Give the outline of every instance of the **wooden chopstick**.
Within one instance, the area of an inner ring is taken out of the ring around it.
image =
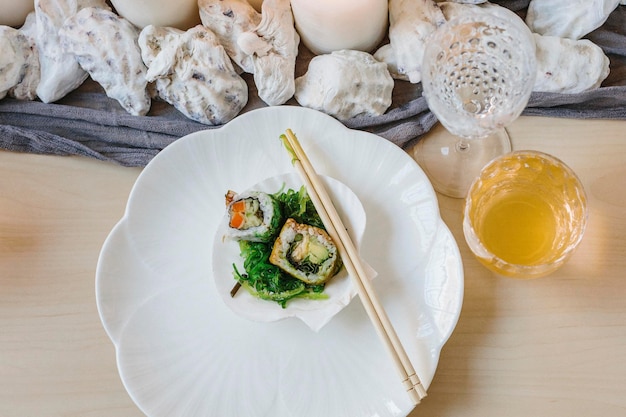
[[[402,378],[402,382],[414,404],[417,405],[427,394],[410,360],[368,278],[359,255],[328,194],[319,177],[302,148],[297,138],[291,129],[287,129],[285,136],[287,142],[288,150],[292,156],[292,162],[304,183],[310,197],[327,231],[337,246],[343,262],[354,282],[363,305],[381,340],[389,352]]]

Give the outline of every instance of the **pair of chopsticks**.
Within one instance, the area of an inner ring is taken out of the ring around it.
[[[371,285],[357,251],[326,190],[295,135],[291,129],[287,129],[285,135],[281,135],[281,139],[292,157],[292,163],[303,181],[309,195],[324,225],[337,247],[343,262],[354,282],[363,305],[381,340],[388,350],[401,376],[402,382],[415,406],[427,395],[427,394],[386,313]]]

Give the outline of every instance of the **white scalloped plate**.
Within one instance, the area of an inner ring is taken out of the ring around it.
[[[356,417],[405,416],[413,409],[393,364],[358,301],[354,300],[317,333],[296,319],[259,324],[239,316],[222,302],[211,275],[213,239],[223,215],[225,189],[243,190],[265,178],[294,171],[289,156],[278,138],[288,127],[294,131],[318,172],[344,182],[359,198],[369,218],[361,246],[361,255],[379,273],[373,284],[425,387],[430,385],[438,363],[440,351],[457,323],[463,296],[462,263],[456,242],[440,217],[435,194],[424,173],[406,153],[388,141],[369,133],[347,129],[334,118],[302,107],[281,106],[255,110],[239,116],[222,128],[194,133],[175,142],[158,154],[139,176],[129,198],[126,213],[107,238],[101,251],[96,274],[96,298],[103,325],[115,346],[121,379],[134,402],[149,417],[191,416]]]

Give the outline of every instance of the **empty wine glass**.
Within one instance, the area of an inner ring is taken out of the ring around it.
[[[461,16],[452,19],[437,29],[427,41],[422,68],[422,79],[423,93],[431,110],[446,129],[448,134],[430,135],[422,139],[416,147],[416,159],[427,174],[436,190],[448,196],[460,198],[465,197],[471,183],[485,165],[494,158],[511,150],[511,144],[507,133],[504,128],[516,119],[526,106],[532,90],[536,73],[535,46],[533,35],[523,21],[514,13],[502,8],[505,12],[491,12],[487,10],[469,10]]]

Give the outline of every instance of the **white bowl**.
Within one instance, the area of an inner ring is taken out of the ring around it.
[[[224,239],[227,229],[228,218],[226,214],[215,235],[213,249],[213,274],[218,292],[227,306],[237,314],[250,320],[261,322],[270,322],[292,317],[300,319],[314,331],[318,331],[338,313],[349,304],[352,298],[356,295],[356,291],[344,267],[326,284],[324,293],[328,295],[328,299],[314,300],[301,298],[291,299],[283,309],[278,303],[257,298],[248,293],[245,289],[241,288],[234,297],[230,297],[230,292],[236,282],[233,277],[233,264],[236,264],[239,271],[243,271],[243,261],[240,256],[238,243],[230,239]],[[344,224],[349,231],[357,249],[365,231],[366,221],[365,211],[360,201],[351,189],[341,182],[330,177],[321,176],[329,192]],[[272,194],[278,192],[281,188],[298,190],[302,186],[302,182],[296,174],[291,173],[268,178],[254,185],[248,190],[234,190],[239,192],[248,191],[262,191]],[[370,280],[377,274],[373,269],[368,268]]]

